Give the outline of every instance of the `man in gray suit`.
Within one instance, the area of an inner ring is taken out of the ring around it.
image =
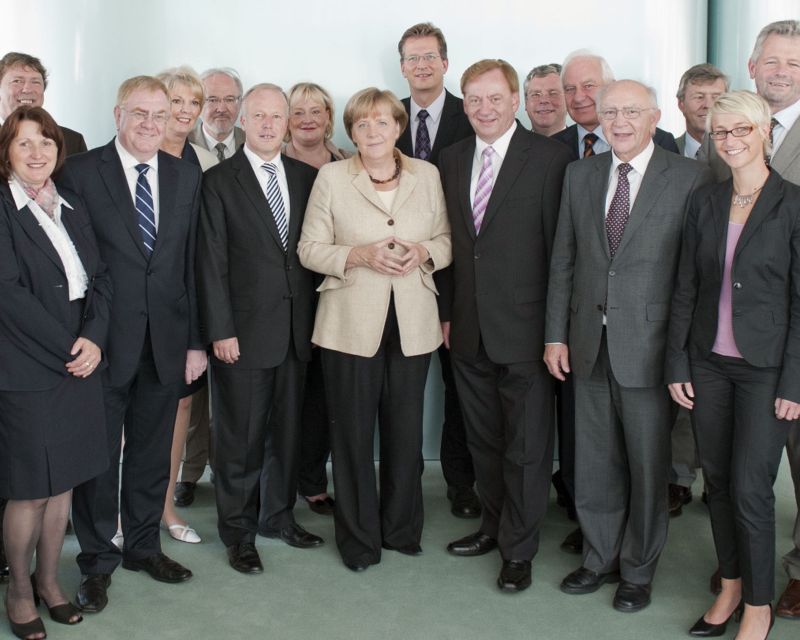
[[[785,179],[800,185],[800,66],[800,20],[784,20],[769,24],[762,29],[757,38],[748,66],[750,76],[755,82],[757,93],[768,102],[773,117],[771,134],[773,150],[769,165]],[[789,582],[776,607],[776,614],[785,618],[800,619],[800,427],[796,423],[790,431],[787,450],[795,491],[798,512],[793,533],[794,547],[783,558],[783,564],[789,578]]]
[[[204,89],[205,101],[201,115],[200,123],[189,136],[190,141],[203,147],[216,154],[220,162],[232,156],[238,148],[244,144],[245,138],[244,131],[235,125],[239,115],[243,91],[242,83],[237,72],[230,68],[214,68],[204,71],[201,77]]]
[[[649,605],[652,578],[667,534],[667,474],[670,458],[670,430],[674,413],[662,378],[669,307],[680,247],[684,211],[693,190],[712,180],[709,168],[656,146],[652,140],[660,115],[654,91],[637,82],[624,80],[604,86],[598,94],[598,114],[612,150],[570,165],[567,169],[549,279],[545,336],[545,362],[551,374],[561,380],[574,370],[576,399],[576,511],[584,534],[583,565],[564,579],[560,589],[569,594],[591,593],[605,583],[621,581],[614,598],[615,609],[635,612]]]

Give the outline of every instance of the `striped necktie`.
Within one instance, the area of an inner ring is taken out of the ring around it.
[[[495,152],[491,146],[487,146],[482,153],[482,166],[479,174],[473,202],[473,218],[476,234],[480,232],[481,227],[493,186],[493,174],[492,157]]]
[[[152,254],[156,240],[157,232],[153,198],[150,186],[146,176],[150,166],[143,163],[135,166],[138,174],[135,193],[135,207],[138,213],[138,224],[145,249],[148,257]]]
[[[587,158],[591,156],[595,155],[593,147],[594,143],[598,140],[598,136],[593,133],[587,133],[583,139],[584,145],[583,158]]]
[[[266,196],[276,224],[282,243],[284,250],[287,248],[288,240],[288,227],[284,204],[277,178],[277,166],[273,163],[265,163],[261,166],[269,175]]]

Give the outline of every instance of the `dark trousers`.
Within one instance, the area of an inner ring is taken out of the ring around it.
[[[142,559],[161,551],[159,529],[169,477],[171,448],[175,415],[183,380],[168,384],[161,384],[156,370],[148,332],[145,338],[138,369],[133,377],[126,384],[116,387],[104,386],[107,435],[110,465],[106,472],[74,489],[72,510],[74,527],[81,549],[77,561],[82,574],[112,573],[124,556],[131,559]],[[118,512],[121,517],[124,546],[122,553],[111,541],[116,532]],[[122,474],[120,487],[120,452],[124,426],[125,443],[122,458]]]
[[[564,382],[559,381],[555,382],[556,400],[556,422],[558,437],[559,470],[554,475],[554,483],[567,500],[566,508],[570,519],[576,519],[574,502],[575,498],[575,401],[574,376],[569,375]]]
[[[213,467],[213,448],[211,444],[209,395],[209,382],[192,395],[190,421],[188,427],[183,464],[181,470],[180,481],[197,483],[205,471],[207,462]]]
[[[793,532],[793,548],[782,557],[783,566],[790,579],[800,580],[800,422],[794,422],[790,429],[786,447],[795,493],[797,512]]]
[[[465,425],[460,406],[457,389],[454,378],[449,350],[443,344],[438,350],[444,389],[444,420],[442,428],[440,452],[440,459],[443,475],[448,486],[459,487],[471,487],[475,482],[474,466],[467,442]]]
[[[668,524],[667,503],[670,457],[670,435],[674,414],[673,404],[665,386],[637,388],[623,387],[616,380],[611,369],[605,337],[600,348],[597,361],[590,377],[575,379],[576,405],[575,431],[576,435],[575,492],[577,514],[584,537],[583,565],[600,574],[619,570],[623,579],[634,584],[648,584],[652,581],[660,554],[666,541]]]
[[[477,486],[483,507],[481,531],[498,540],[502,557],[507,560],[531,560],[538,550],[540,527],[547,507],[552,466],[554,430],[553,411],[554,394],[552,380],[542,361],[507,364],[498,364],[490,361],[482,347],[476,360],[466,359],[453,353],[453,367],[466,426],[467,437],[475,468]]]
[[[402,352],[394,308],[391,304],[381,343],[376,355],[367,358],[324,349],[322,355],[329,414],[333,464],[333,477],[337,503],[334,516],[336,541],[343,560],[348,563],[376,563],[380,560],[382,541],[396,548],[420,543],[423,523],[423,503],[421,477],[423,469],[422,436],[424,390],[430,359],[429,354],[406,357]],[[376,488],[373,449],[376,415],[380,432],[380,496]]]
[[[705,478],[713,535],[722,577],[732,579],[741,577],[744,601],[753,606],[767,605],[774,597],[775,523],[773,487],[791,422],[775,418],[773,410],[780,368],[755,368],[742,359],[720,356],[712,353],[706,360],[692,360],[691,374],[695,395],[695,404],[692,414],[698,452]]]
[[[212,387],[215,489],[218,517],[218,529],[221,540],[227,546],[254,541],[257,532],[273,533],[294,522],[293,509],[296,497],[297,467],[299,455],[300,413],[306,364],[298,360],[291,344],[286,357],[278,367],[263,369],[241,369],[214,364],[211,377]]]
[[[300,460],[298,470],[298,492],[304,496],[314,496],[327,492],[328,481],[326,467],[330,452],[330,441],[323,375],[321,350],[315,347],[312,351],[312,359],[308,367],[303,398],[301,426]]]

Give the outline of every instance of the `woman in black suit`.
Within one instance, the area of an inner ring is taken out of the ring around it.
[[[699,457],[704,473],[714,540],[722,579],[722,590],[715,602],[689,631],[694,637],[722,636],[729,618],[744,604],[744,612],[738,638],[766,638],[773,623],[775,535],[773,487],[789,428],[800,415],[800,188],[784,180],[764,162],[769,153],[770,109],[764,100],[751,92],[739,91],[720,95],[709,112],[707,128],[720,157],[731,167],[732,179],[697,192],[687,214],[678,279],[672,302],[666,373],[671,395],[678,404],[691,410]]]
[[[50,176],[62,166],[65,155],[62,135],[54,120],[40,107],[19,107],[5,121],[0,130],[0,412],[0,497],[9,499],[4,518],[4,540],[10,568],[10,581],[5,600],[12,631],[18,638],[43,638],[47,635],[35,607],[41,597],[54,621],[72,625],[82,620],[78,610],[65,597],[57,582],[57,568],[69,512],[72,488],[107,469],[102,385],[97,370],[102,367],[102,350],[107,332],[112,284],[101,261],[89,219],[77,195],[56,189]],[[34,549],[37,557],[34,576],[28,575]]]

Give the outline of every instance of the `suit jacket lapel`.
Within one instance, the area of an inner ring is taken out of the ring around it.
[[[495,178],[494,183],[481,226],[481,232],[488,227],[492,220],[496,215],[520,174],[528,159],[529,147],[527,140],[528,132],[517,122],[517,128],[512,135],[505,158],[502,163],[499,173]]]
[[[38,220],[27,205],[18,211],[13,196],[6,182],[0,186],[2,197],[8,202],[7,209],[16,212],[16,218],[25,232],[33,241],[63,273],[64,269],[61,259],[46,233],[39,224]]]
[[[158,196],[159,202],[159,219],[156,239],[153,252],[154,255],[158,253],[160,247],[165,243],[159,239],[166,236],[174,220],[173,212],[176,195],[177,171],[172,165],[169,160],[165,161],[166,156],[163,152],[159,152],[158,174],[159,192]]]
[[[779,187],[779,180],[775,172],[771,172],[759,196],[754,205],[741,233],[734,255],[734,261],[746,245],[753,237],[760,226],[775,209],[782,198],[782,191]]]
[[[287,250],[291,253],[296,251],[298,241],[301,227],[301,220],[303,216],[303,208],[296,195],[302,193],[303,186],[301,183],[293,165],[283,156],[282,158],[287,180],[289,195],[289,215],[287,245]]]
[[[788,167],[794,163],[800,162],[800,118],[798,118],[785,137],[777,151],[771,159],[770,163],[773,168],[780,173],[785,172]]]
[[[253,215],[261,221],[276,244],[283,251],[283,244],[269,204],[253,171],[252,166],[241,148],[231,157],[232,168],[236,175],[236,179],[245,195],[252,206]]]
[[[474,241],[476,237],[474,222],[471,203],[471,180],[473,159],[475,152],[475,137],[471,137],[471,141],[459,155],[457,162],[457,186],[461,206],[460,207],[467,230]]]
[[[607,258],[611,259],[605,223],[607,191],[609,180],[609,174],[612,162],[611,159],[611,153],[599,154],[597,161],[593,161],[595,170],[591,175],[588,184],[591,210],[593,219],[597,229],[601,246],[603,247]]]
[[[728,182],[724,189],[720,189],[718,195],[711,199],[712,217],[716,235],[719,272],[720,278],[724,271],[724,265],[727,246],[727,241],[728,225],[730,214],[730,207],[732,192],[732,182]]]
[[[118,154],[116,151],[114,139],[103,150],[101,158],[103,162],[99,167],[99,172],[122,221],[143,258],[148,261],[149,257],[145,252],[141,234],[138,224],[138,214],[135,208],[128,183]]]
[[[617,253],[618,254],[624,251],[627,245],[645,219],[650,213],[668,184],[668,180],[664,174],[668,171],[669,166],[665,157],[666,152],[656,146],[652,156],[643,176],[639,190],[630,212],[629,219],[626,225]]]
[[[457,123],[457,118],[459,115],[456,101],[450,93],[446,91],[444,104],[431,153],[431,158],[437,158],[439,153],[444,146],[449,145],[452,141]]]

